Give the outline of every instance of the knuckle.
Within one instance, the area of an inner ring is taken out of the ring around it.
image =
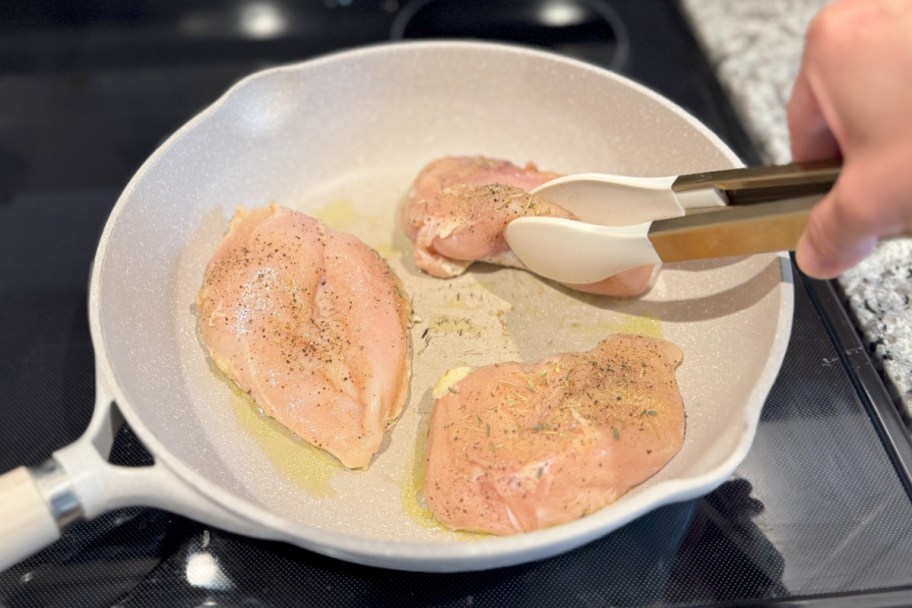
[[[827,4],[813,18],[807,28],[805,38],[806,45],[809,50],[818,50],[828,52],[831,47],[840,48],[840,41],[844,39],[847,32],[851,27],[851,15],[854,11],[849,1],[844,0]]]
[[[843,171],[834,189],[835,196],[833,212],[837,221],[848,229],[860,233],[876,233],[881,230],[885,218],[883,203],[884,194],[879,190],[876,178],[872,177],[872,173],[862,167],[852,166],[847,166]]]
[[[864,198],[853,194],[849,195],[843,192],[839,192],[835,200],[834,211],[838,222],[842,225],[848,227],[857,232],[869,232],[875,229],[879,218],[875,206]]]

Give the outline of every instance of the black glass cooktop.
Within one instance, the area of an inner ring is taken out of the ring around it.
[[[280,543],[252,540],[153,509],[123,509],[70,527],[56,544],[0,574],[0,606],[553,606],[912,606],[912,445],[831,284],[796,277],[796,309],[792,336],[782,371],[765,405],[757,437],[748,457],[728,482],[704,498],[663,507],[578,550],[541,562],[483,572],[433,575],[390,571],[348,564]],[[93,356],[87,325],[86,287],[97,238],[121,188],[156,145],[240,77],[261,68],[351,46],[397,39],[468,36],[539,46],[614,69],[670,97],[708,124],[750,164],[758,160],[675,3],[662,0],[568,1],[345,0],[306,1],[63,3],[44,1],[0,4],[0,472],[40,462],[83,433],[95,400]],[[117,434],[112,461],[140,465],[150,458],[125,426]]]

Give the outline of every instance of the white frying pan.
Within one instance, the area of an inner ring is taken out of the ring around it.
[[[580,295],[517,270],[480,267],[455,280],[443,281],[420,274],[411,261],[411,248],[395,224],[394,209],[421,167],[437,156],[480,153],[567,173],[591,171],[636,175],[670,175],[736,166],[739,160],[710,132],[676,106],[640,86],[595,67],[537,51],[494,44],[439,42],[375,46],[261,72],[243,80],[164,143],[141,168],[118,200],[101,238],[91,279],[89,316],[97,360],[96,412],[86,434],[36,470],[18,469],[0,479],[0,570],[58,538],[60,525],[130,504],[162,508],[244,535],[280,540],[353,562],[406,570],[451,571],[490,568],[543,558],[584,544],[661,505],[698,496],[720,485],[744,458],[753,439],[762,406],[782,360],[790,331],[793,292],[787,257],[774,254],[662,268],[646,296],[628,301]],[[258,206],[274,202],[316,215],[335,227],[355,233],[387,258],[413,298],[413,377],[406,409],[368,471],[348,471],[263,417],[209,363],[197,338],[192,304],[206,262],[237,205]],[[513,359],[534,360],[556,352],[587,349],[616,330],[662,336],[678,343],[686,354],[678,376],[688,415],[685,446],[665,470],[605,509],[576,522],[515,537],[484,537],[448,531],[437,526],[417,499],[432,385],[447,368]],[[155,458],[154,467],[124,468],[106,462],[120,411]]]

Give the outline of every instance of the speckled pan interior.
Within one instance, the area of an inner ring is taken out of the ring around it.
[[[792,317],[792,282],[786,256],[776,254],[668,266],[657,272],[651,290],[638,299],[599,298],[575,293],[521,271],[479,265],[458,279],[444,281],[421,274],[411,260],[411,247],[396,225],[396,207],[423,164],[443,155],[482,154],[562,172],[600,171],[636,175],[664,175],[737,166],[737,158],[706,128],[658,95],[607,71],[537,51],[493,44],[440,42],[376,46],[265,71],[243,80],[172,137],[144,164],[120,198],[101,239],[92,288],[99,366],[127,418],[153,454],[202,493],[262,528],[262,534],[352,561],[414,570],[466,570],[518,563],[564,551],[603,535],[654,507],[706,493],[724,481],[745,456],[784,353]],[[516,359],[530,361],[561,351],[589,349],[608,333],[622,331],[665,337],[681,346],[685,355],[678,376],[688,416],[684,449],[663,471],[606,509],[573,523],[519,537],[489,538],[446,531],[435,524],[418,500],[425,433],[432,404],[430,388],[447,368]],[[272,202],[312,214],[376,247],[402,279],[414,305],[412,389],[403,414],[368,471],[348,471],[266,419],[211,366],[198,339],[192,305],[206,262],[237,206],[261,206]]]

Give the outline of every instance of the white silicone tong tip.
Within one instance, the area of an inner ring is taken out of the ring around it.
[[[648,237],[651,221],[627,226],[605,226],[552,217],[527,217],[514,220],[507,225],[504,234],[509,246],[527,269],[541,276],[567,284],[592,284],[631,268],[660,263],[660,259]]]

